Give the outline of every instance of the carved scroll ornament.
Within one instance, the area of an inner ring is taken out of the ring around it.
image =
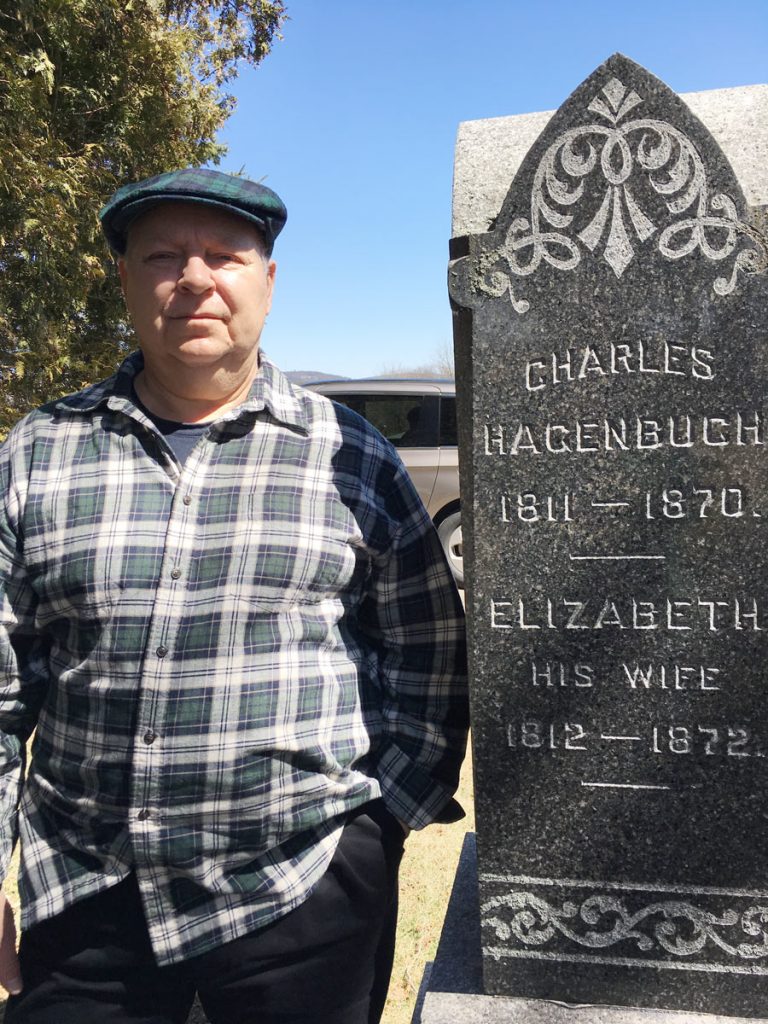
[[[729,955],[744,960],[768,959],[768,905],[752,905],[740,914],[730,909],[717,916],[681,899],[656,901],[631,914],[619,898],[606,895],[590,895],[579,905],[570,900],[557,907],[530,892],[518,892],[490,899],[481,910],[484,922],[500,942],[531,948],[545,946],[559,935],[580,947],[596,950],[627,943],[644,952],[662,951],[681,958],[700,952],[710,943]],[[741,930],[729,940],[726,935],[734,929]],[[742,937],[753,941],[738,941]]]
[[[731,256],[748,235],[756,244],[739,250],[727,276],[717,276],[712,287],[719,296],[734,291],[739,273],[763,270],[768,262],[768,255],[753,228],[739,221],[734,200],[725,193],[712,194],[706,169],[697,148],[683,132],[667,122],[651,118],[626,119],[643,101],[636,91],[628,90],[617,78],[612,78],[586,108],[606,123],[595,122],[563,132],[543,155],[535,174],[528,217],[513,218],[501,247],[480,254],[474,287],[488,295],[499,297],[508,294],[515,311],[523,315],[530,307],[529,301],[515,297],[512,278],[532,276],[544,262],[565,273],[580,265],[584,249],[593,254],[602,249],[602,257],[619,279],[637,254],[636,243],[644,243],[657,234],[657,251],[666,260],[679,260],[697,251],[711,261],[723,261]],[[584,197],[586,177],[594,174],[600,175],[605,188],[602,201],[586,227],[573,234],[574,212]],[[668,223],[658,225],[642,207],[634,184],[642,175],[666,206]]]

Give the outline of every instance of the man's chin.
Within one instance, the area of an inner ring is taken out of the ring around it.
[[[202,338],[193,338],[181,342],[174,347],[173,357],[181,364],[192,366],[204,366],[218,363],[230,353],[230,346],[218,339]]]

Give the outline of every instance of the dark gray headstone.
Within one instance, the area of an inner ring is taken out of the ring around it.
[[[666,1008],[756,1017],[768,1015],[768,504],[766,385],[768,381],[768,280],[765,242],[754,227],[741,188],[717,143],[677,95],[635,63],[616,54],[583,83],[555,114],[521,165],[491,232],[453,241],[450,285],[455,308],[465,553],[468,581],[481,917],[486,992],[532,998]]]

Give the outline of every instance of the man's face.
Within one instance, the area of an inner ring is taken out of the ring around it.
[[[257,229],[235,214],[189,203],[165,203],[140,216],[129,230],[126,254],[118,263],[125,298],[147,365],[167,370],[184,367],[235,370],[251,362],[255,365],[261,331],[271,304],[275,264],[264,259],[262,242]]]

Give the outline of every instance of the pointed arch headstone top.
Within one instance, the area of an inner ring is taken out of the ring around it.
[[[453,178],[452,213],[452,236],[461,237],[486,231],[498,212],[523,159],[556,112],[548,110],[461,122],[457,132]],[[768,83],[677,94],[712,135],[735,172],[753,213],[761,208],[768,214]]]
[[[713,264],[712,287],[719,296],[733,291],[741,274],[763,270],[768,263],[768,250],[752,223],[743,191],[725,155],[709,131],[680,98],[651,73],[621,54],[614,54],[584,81],[554,114],[520,165],[503,203],[485,238],[478,237],[471,270],[469,305],[480,295],[507,296],[517,314],[525,314],[531,306],[522,282],[546,265],[566,274],[575,270],[585,261],[602,260],[619,279],[638,257],[652,253],[660,260],[679,261],[696,253]]]

